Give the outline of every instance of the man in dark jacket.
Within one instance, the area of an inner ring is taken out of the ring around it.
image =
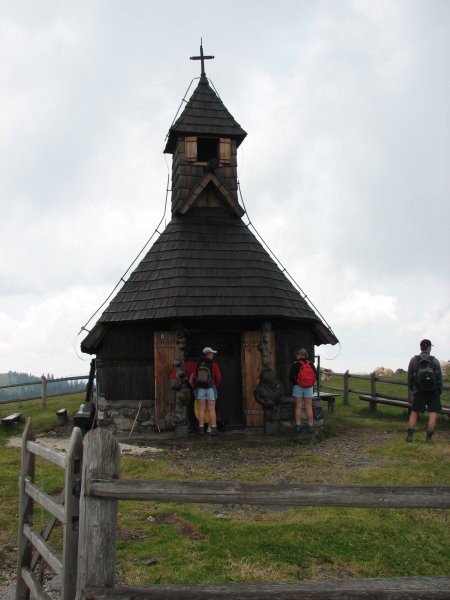
[[[439,361],[434,357],[430,355],[432,344],[429,339],[423,339],[420,343],[421,354],[411,358],[408,368],[408,386],[413,395],[412,410],[409,421],[409,426],[406,441],[412,442],[414,430],[417,423],[418,415],[424,413],[427,406],[429,414],[429,419],[426,440],[427,443],[431,443],[436,423],[437,413],[442,411],[441,406],[440,396],[442,392],[442,373]],[[430,383],[424,386],[421,382],[421,377],[418,370],[422,368],[420,364],[429,365],[431,369],[430,374],[428,378]]]

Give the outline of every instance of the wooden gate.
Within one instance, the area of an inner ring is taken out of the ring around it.
[[[81,483],[81,469],[83,454],[83,442],[80,428],[74,428],[67,453],[60,452],[36,442],[36,434],[29,418],[23,434],[22,451],[22,461],[19,488],[19,518],[18,563],[16,594],[16,600],[27,600],[30,596],[30,590],[39,599],[49,598],[42,586],[42,579],[44,567],[42,561],[62,578],[62,600],[71,600],[75,599],[77,576],[77,560],[79,509],[79,498]],[[35,456],[37,456],[65,470],[65,482],[60,503],[35,484]],[[48,540],[57,521],[63,525],[63,551],[62,558],[56,555]],[[39,533],[33,525],[35,502],[43,507],[51,516],[47,526]],[[42,567],[37,575],[34,571],[40,561]]]
[[[167,425],[164,421],[164,417],[174,409],[174,397],[169,384],[169,376],[173,369],[173,365],[175,358],[175,333],[164,331],[154,332],[154,359],[155,393],[155,426],[156,430],[166,429]]]
[[[262,365],[261,354],[257,347],[260,343],[261,331],[247,331],[243,333],[242,348],[243,348],[242,357],[243,389],[245,421],[245,425],[249,427],[263,427],[263,410],[260,404],[257,403],[254,397],[254,390],[259,382]],[[275,339],[274,332],[271,331],[273,353],[272,360],[275,365]]]

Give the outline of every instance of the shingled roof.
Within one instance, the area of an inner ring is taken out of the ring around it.
[[[308,323],[315,335],[315,343],[337,343],[337,339],[285,275],[240,217],[245,212],[216,174],[200,167],[198,176],[190,176],[192,189],[163,232],[105,310],[94,328],[82,342],[82,351],[90,351],[99,343],[104,331],[111,325],[142,321],[157,323],[166,321],[207,320],[281,320]],[[237,147],[247,134],[235,120],[209,85],[206,75],[202,74],[200,81],[181,115],[170,129],[165,151],[171,153],[177,152],[177,137],[208,135],[233,138]]]
[[[210,86],[206,76],[202,75],[198,85],[180,116],[170,128],[164,153],[174,153],[177,138],[181,135],[211,135],[231,138],[236,139],[237,147],[243,140],[247,134],[228,111],[220,99]]]
[[[323,343],[333,343],[331,334],[241,219],[221,213],[219,218],[217,209],[206,210],[193,208],[188,214],[175,216],[101,316],[99,324],[149,320],[197,318],[283,318],[298,321],[315,321],[316,332]]]

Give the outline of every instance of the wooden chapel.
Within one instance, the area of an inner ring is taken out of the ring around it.
[[[237,164],[237,149],[247,134],[228,111],[206,77],[203,52],[200,48],[201,71],[198,84],[180,116],[170,128],[164,152],[172,155],[171,221],[116,295],[81,344],[82,351],[96,356],[95,371],[97,387],[98,425],[129,432],[139,410],[136,431],[143,432],[168,428],[167,416],[174,410],[174,397],[168,381],[175,359],[197,358],[206,344],[218,350],[216,358],[224,380],[219,390],[218,417],[230,427],[262,426],[263,412],[253,396],[261,370],[261,333],[270,337],[269,349],[272,365],[288,396],[290,395],[289,368],[298,347],[305,346],[313,357],[314,345],[338,343],[334,333],[319,317],[280,269],[242,219],[245,212],[238,199]]]

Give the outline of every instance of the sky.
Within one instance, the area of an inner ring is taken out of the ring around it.
[[[80,342],[102,313],[89,320],[113,290],[163,218],[171,156],[163,154],[166,135],[191,81],[190,95],[197,83],[199,63],[188,59],[198,53],[201,37],[205,53],[216,57],[206,63],[206,73],[229,111],[248,133],[238,152],[239,182],[250,222],[335,332],[341,344],[316,348],[323,366],[337,372],[369,372],[379,366],[405,369],[423,337],[431,338],[437,358],[450,359],[449,227],[450,219],[450,86],[449,45],[450,3],[445,0],[231,0],[224,3],[172,0],[166,3],[140,0],[0,1],[0,373],[12,370],[37,375],[48,372],[57,377],[88,374],[91,356],[80,353]]]

